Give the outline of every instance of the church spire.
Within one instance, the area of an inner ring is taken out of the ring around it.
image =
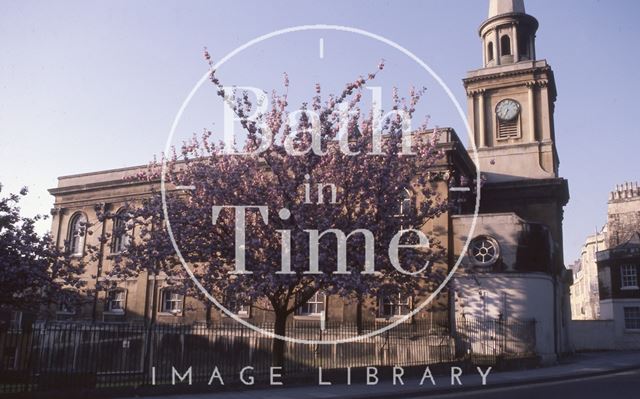
[[[497,16],[505,14],[518,13],[525,14],[524,0],[490,0],[489,13],[488,18],[490,19]]]
[[[538,27],[538,20],[526,13],[523,0],[489,0],[489,17],[480,25],[479,34],[482,40],[484,60],[481,68],[470,72],[464,82],[468,97],[469,121],[472,128],[481,168],[489,182],[511,181],[533,179],[557,179],[559,161],[555,145],[554,108],[556,93],[553,71],[546,61],[536,59],[535,46],[535,37]]]
[[[490,0],[488,19],[481,25],[479,33],[483,41],[484,67],[490,67],[517,63],[523,61],[535,61],[535,35],[538,28],[538,21],[525,12],[524,0]]]

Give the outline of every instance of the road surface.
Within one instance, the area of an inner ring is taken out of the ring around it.
[[[421,396],[411,396],[412,399],[425,398],[433,399],[438,398],[446,399],[457,398],[490,399],[554,399],[558,398],[565,399],[640,399],[640,369],[635,370],[600,376],[545,383],[528,384],[517,386],[498,388],[489,388],[478,391],[461,392],[448,394]]]

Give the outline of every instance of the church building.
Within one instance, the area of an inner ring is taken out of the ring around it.
[[[468,101],[468,117],[477,149],[484,182],[481,192],[480,209],[473,237],[468,237],[474,218],[473,209],[463,206],[450,211],[435,222],[446,247],[449,269],[462,256],[460,267],[448,287],[447,310],[451,320],[459,318],[536,320],[535,340],[536,352],[543,360],[552,360],[566,349],[565,322],[569,316],[568,281],[570,274],[564,267],[562,226],[563,208],[569,200],[568,182],[559,175],[559,158],[555,140],[554,107],[557,95],[553,71],[547,61],[536,58],[536,36],[538,20],[525,12],[524,0],[490,0],[488,17],[480,26],[478,31],[482,48],[481,68],[469,72],[463,81]],[[82,258],[88,241],[101,247],[99,259],[92,263],[85,275],[89,288],[102,278],[110,266],[113,256],[126,250],[126,237],[115,236],[105,244],[98,239],[117,228],[118,218],[96,224],[96,204],[116,214],[125,202],[134,202],[149,195],[152,183],[126,180],[144,167],[127,168],[60,177],[56,188],[49,190],[54,197],[52,232],[57,243]],[[116,322],[147,320],[172,323],[202,321],[206,316],[204,306],[169,289],[160,278],[146,273],[122,282],[118,289],[97,293],[90,306],[80,309],[58,308],[51,317]],[[315,319],[326,316],[329,320],[346,322],[362,316],[356,305],[318,293],[303,308],[297,317]],[[447,153],[445,164],[440,166],[454,176],[476,177],[472,158],[453,129],[441,129],[444,133],[440,144]],[[363,317],[388,319],[406,314],[412,306],[411,298],[380,298]],[[268,319],[268,314],[248,306],[237,306],[235,310],[239,316],[259,322]],[[85,223],[94,224],[97,234],[90,236],[82,233]],[[459,197],[445,183],[442,194],[451,199]],[[470,192],[465,205],[474,202]],[[469,238],[471,243],[465,252],[464,245]],[[427,318],[426,313],[415,317]]]
[[[539,21],[526,13],[523,0],[491,0],[488,19],[481,24],[479,30],[483,51],[483,67],[469,72],[463,82],[468,96],[468,115],[479,155],[481,173],[486,176],[486,183],[482,188],[478,223],[460,274],[452,284],[456,293],[455,313],[480,317],[518,318],[535,319],[537,324],[536,337],[538,354],[551,358],[566,346],[565,327],[569,311],[567,286],[570,276],[564,267],[562,226],[563,208],[569,200],[568,182],[559,175],[559,157],[555,142],[554,107],[557,94],[553,71],[547,61],[537,59],[535,39]],[[465,241],[473,215],[455,215],[452,220],[457,254]]]

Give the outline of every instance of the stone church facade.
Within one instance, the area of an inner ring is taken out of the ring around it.
[[[523,0],[491,0],[489,16],[478,29],[484,53],[482,67],[469,73],[463,81],[468,100],[468,115],[485,182],[482,188],[479,214],[473,238],[468,236],[473,219],[473,193],[452,192],[445,181],[439,190],[445,198],[466,200],[462,204],[428,225],[429,232],[446,245],[448,269],[452,267],[461,255],[460,267],[441,301],[450,320],[462,317],[536,320],[536,351],[545,358],[551,358],[565,349],[564,318],[568,314],[567,275],[564,271],[562,230],[563,208],[569,198],[567,181],[560,177],[558,152],[555,145],[554,108],[557,93],[552,69],[546,61],[536,59],[535,42],[538,21],[525,12]],[[111,264],[113,255],[125,249],[126,240],[118,237],[100,245],[98,238],[112,231],[117,217],[93,226],[97,234],[86,236],[80,234],[82,223],[96,223],[96,205],[103,206],[115,214],[125,202],[134,202],[149,195],[153,184],[124,180],[140,168],[135,167],[60,177],[56,188],[49,190],[54,197],[52,232],[57,243],[82,257],[88,241],[101,247],[99,259],[92,263],[84,276],[89,287],[104,277]],[[209,317],[223,320],[223,315],[192,298],[186,298],[168,289],[161,277],[145,274],[117,284],[119,289],[97,293],[88,306],[78,309],[59,308],[51,313],[57,319],[83,319],[105,321],[153,320],[157,322],[186,323],[201,321]],[[365,306],[318,294],[294,318],[337,321],[390,319],[407,313],[416,302],[416,298],[374,298]],[[475,167],[464,145],[452,129],[445,129],[440,145],[447,154],[439,168],[457,185],[461,176],[474,177]],[[250,306],[238,306],[233,309],[241,316],[256,322],[267,321],[271,315]],[[418,318],[428,318],[433,309],[417,314]],[[466,252],[463,245],[470,237],[471,243]]]

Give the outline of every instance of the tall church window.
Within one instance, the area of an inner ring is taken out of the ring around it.
[[[413,210],[413,205],[411,193],[407,188],[401,190],[396,216],[394,216],[400,218],[401,222],[400,228],[404,230],[406,227],[405,222],[411,214]]]
[[[115,216],[113,220],[112,241],[111,253],[121,253],[126,249],[129,244],[129,236],[126,229],[126,215],[125,211],[121,210]]]
[[[487,50],[487,55],[488,61],[493,61],[494,59],[494,49],[493,42],[489,42]]]
[[[86,216],[82,213],[76,213],[71,219],[69,226],[68,243],[68,249],[70,254],[74,256],[81,256],[83,255],[86,232],[86,227],[87,221]]]
[[[504,34],[501,38],[500,44],[501,48],[501,55],[504,56],[510,55],[512,54],[511,49],[511,40],[509,36]]]
[[[523,34],[522,36],[519,36],[518,50],[520,58],[523,59],[530,59],[529,48],[529,38],[527,34]]]
[[[401,195],[399,207],[399,215],[402,216],[409,216],[412,210],[412,203],[411,194],[409,190],[405,188],[405,189],[402,190]]]

